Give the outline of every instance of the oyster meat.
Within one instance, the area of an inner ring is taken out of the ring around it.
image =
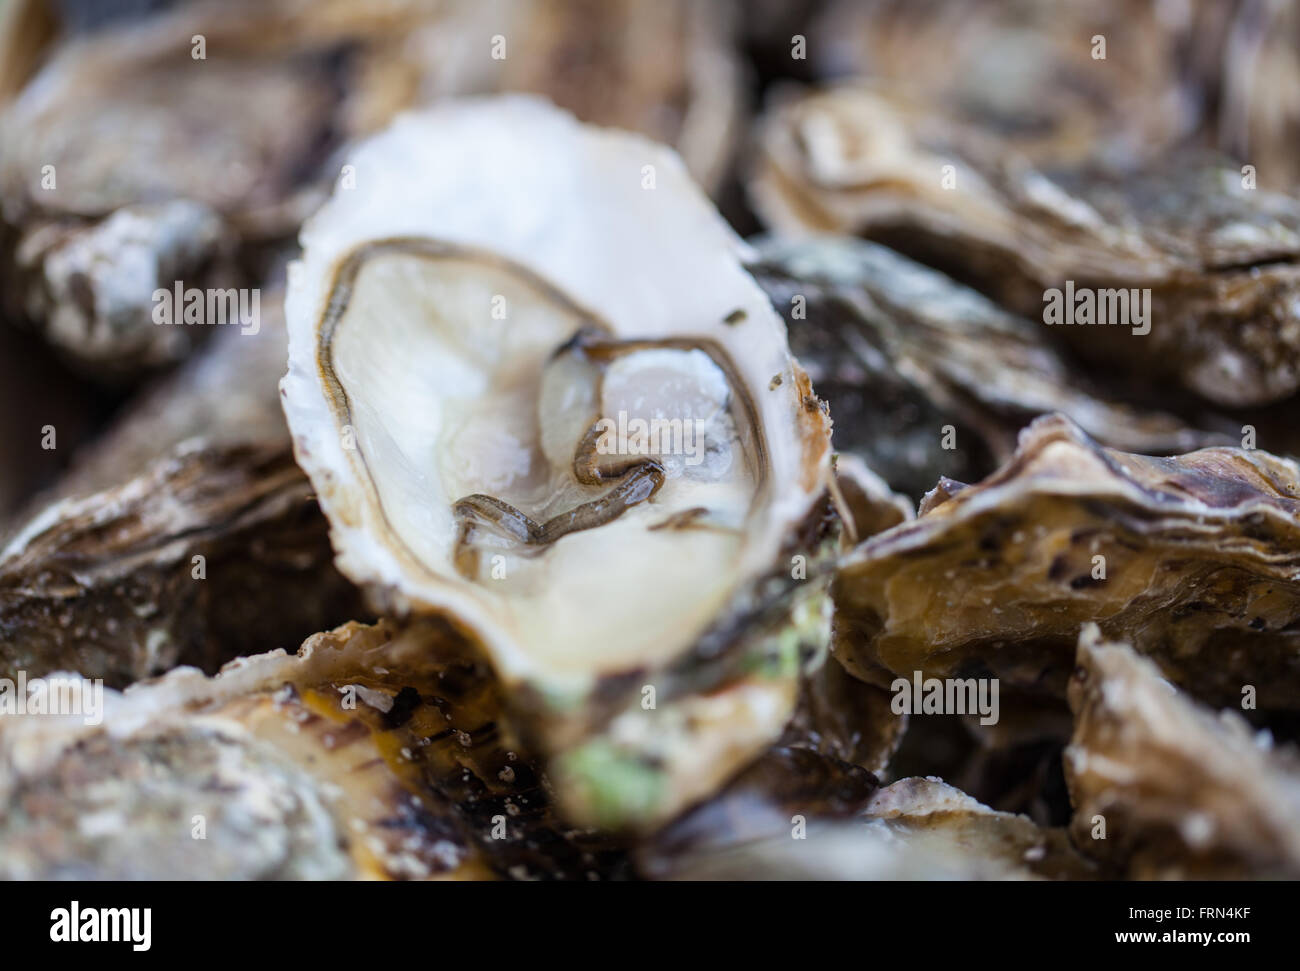
[[[553,760],[558,790],[577,819],[616,825],[650,824],[704,794],[778,736],[794,703],[800,643],[818,647],[828,615],[818,568],[834,545],[828,533],[829,420],[787,347],[783,324],[738,258],[743,249],[670,152],[640,138],[593,129],[532,98],[458,102],[406,117],[356,151],[358,187],[338,193],[303,229],[303,261],[291,269],[287,303],[291,363],[281,388],[298,458],[316,487],[343,571],[387,609],[445,615],[492,659],[525,739]]]
[[[1235,704],[1248,684],[1257,687],[1260,709],[1294,710],[1300,697],[1300,467],[1260,450],[1212,448],[1170,458],[1141,456],[1100,447],[1064,416],[1046,416],[1029,425],[1012,460],[979,484],[944,483],[923,501],[918,518],[869,538],[844,558],[835,581],[836,655],[851,671],[884,687],[895,676],[992,676],[1023,692],[1064,698],[1080,625],[1095,621],[1107,637],[1122,638],[1157,662],[1168,678],[1210,703]]]
[[[1075,842],[1086,853],[1112,861],[1134,879],[1269,877],[1295,879],[1300,872],[1300,758],[1291,747],[1275,746],[1268,732],[1254,732],[1238,711],[1215,712],[1197,704],[1161,677],[1158,667],[1123,643],[1104,643],[1097,625],[1087,625],[1078,638],[1078,669],[1070,685],[1070,702],[1076,721],[1073,739],[1065,754],[1066,773],[1076,811],[1072,827]]]

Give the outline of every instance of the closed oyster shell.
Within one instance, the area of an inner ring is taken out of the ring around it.
[[[30,502],[0,549],[0,675],[24,669],[30,676],[68,668],[119,687],[185,663],[212,673],[235,655],[300,643],[308,634],[366,614],[357,590],[335,570],[326,527],[307,480],[295,465],[276,385],[283,369],[285,328],[270,291],[268,310],[256,335],[223,330],[178,371],[141,395],[92,445],[79,451],[73,465],[52,488]],[[70,429],[58,426],[60,445]]]
[[[1212,448],[1170,458],[1140,456],[1100,447],[1062,416],[1047,416],[1028,426],[1011,461],[976,486],[950,485],[926,498],[917,519],[870,538],[845,557],[835,583],[837,657],[857,675],[884,684],[893,676],[998,676],[1005,688],[1063,697],[1079,627],[1090,620],[1157,662],[1170,679],[1211,703],[1234,704],[1246,684],[1258,687],[1260,708],[1294,709],[1300,696],[1300,643],[1295,632],[1300,606],[1300,468],[1260,450]]]
[[[106,691],[102,725],[89,725],[77,716],[29,715],[0,718],[0,873],[7,878],[152,879],[278,879],[551,877],[592,878],[627,873],[626,858],[616,843],[558,825],[537,767],[500,733],[498,690],[482,663],[458,650],[456,636],[438,625],[350,625],[309,639],[295,657],[280,651],[234,661],[213,679],[186,668],[122,693]]]
[[[122,383],[185,357],[211,330],[200,326],[157,326],[152,318],[154,292],[181,282],[188,288],[228,288],[255,285],[233,256],[237,243],[287,235],[307,212],[296,195],[330,131],[337,95],[330,89],[326,51],[292,55],[240,40],[227,44],[209,9],[208,20],[183,12],[139,25],[114,26],[66,40],[0,116],[0,247],[8,313],[31,324],[69,360],[106,383]],[[212,45],[209,56],[194,58],[192,36]]]
[[[818,237],[805,240],[764,239],[749,268],[785,316],[793,351],[834,413],[836,451],[857,457],[896,488],[918,498],[942,475],[964,481],[983,477],[1011,456],[1019,430],[1031,419],[1048,412],[1064,412],[1103,444],[1135,451],[1169,454],[1227,441],[1223,436],[1197,430],[1168,414],[1143,410],[1106,399],[1048,342],[1046,330],[937,272],[879,245],[846,237]],[[955,431],[954,442],[944,441],[948,425]]]
[[[1254,168],[1261,186],[1293,193],[1300,184],[1300,168],[1294,148],[1300,129],[1300,101],[1294,93],[1300,89],[1300,12],[1293,4],[1252,0],[1239,4],[1224,40],[1218,132],[1218,145]]]
[[[1268,403],[1300,389],[1300,266],[1300,201],[1246,186],[1240,170],[1182,154],[1145,170],[1117,175],[1091,164],[1039,168],[997,139],[889,91],[848,86],[815,94],[772,112],[763,124],[762,149],[751,189],[756,208],[769,227],[791,235],[830,231],[865,234],[976,283],[1013,310],[1044,321],[1049,291],[1070,288],[1150,290],[1146,334],[1137,326],[1055,326],[1050,336],[1069,341],[1078,353],[1126,371],[1172,377],[1210,401],[1233,406]]]
[[[816,75],[824,79],[865,79],[901,86],[920,100],[941,105],[964,121],[984,127],[1036,161],[1061,163],[1099,157],[1117,164],[1135,164],[1195,135],[1208,120],[1206,108],[1217,73],[1218,47],[1235,4],[1152,4],[1142,0],[1012,0],[973,4],[965,0],[831,0],[809,30],[809,52]],[[1099,36],[1105,39],[1104,58],[1097,58]]]
[[[349,115],[364,134],[382,128],[398,110],[428,104],[440,98],[515,92],[544,96],[588,123],[634,130],[675,148],[695,180],[714,196],[723,188],[745,119],[744,72],[735,49],[740,16],[732,0],[672,0],[651,4],[630,0],[577,3],[557,0],[458,0],[438,4],[404,32],[393,31],[382,44],[372,45],[362,57]]]
[[[1071,828],[1075,841],[1086,853],[1107,859],[1137,879],[1282,877],[1295,879],[1300,870],[1300,760],[1293,749],[1275,748],[1267,732],[1254,732],[1240,714],[1229,709],[1217,713],[1198,704],[1163,679],[1158,668],[1123,643],[1104,643],[1097,625],[1087,625],[1078,639],[1078,669],[1070,685],[1070,703],[1076,719],[1073,741],[1066,751],[1065,768],[1076,812]]]
[[[902,741],[908,725],[908,716],[892,712],[889,692],[853,677],[833,658],[825,657],[823,662],[805,675],[796,710],[781,739],[781,745],[793,749],[806,749],[836,760],[862,768],[878,777],[882,776]]]
[[[0,87],[0,278],[8,313],[29,322],[70,361],[106,383],[124,383],[183,358],[207,336],[208,327],[155,327],[152,294],[177,282],[204,290],[254,286],[260,276],[257,246],[288,237],[320,201],[329,179],[345,174],[347,141],[383,127],[401,110],[450,96],[522,90],[548,95],[586,119],[636,129],[677,146],[694,174],[712,190],[722,189],[743,115],[742,72],[733,48],[734,7],[718,0],[680,0],[648,5],[631,0],[581,5],[523,0],[401,0],[376,6],[329,0],[238,0],[167,5],[166,10],[100,12],[64,7],[61,37],[33,78],[24,55],[7,57]],[[0,53],[29,39],[9,36],[0,22]],[[29,10],[16,26],[42,19]]]
[[[206,446],[196,441],[185,445],[116,486],[53,503],[24,524],[0,554],[0,673],[26,672],[32,676],[69,668],[119,687],[185,663],[213,671],[239,651],[268,649],[293,640],[312,628],[362,613],[355,589],[334,569],[327,535],[309,484],[295,464],[288,445],[246,443]]]
[[[777,737],[794,703],[799,651],[821,645],[828,614],[817,567],[832,550],[825,501],[830,465],[829,421],[787,348],[781,322],[738,258],[743,246],[692,184],[674,154],[639,138],[587,128],[536,99],[506,98],[451,104],[406,117],[356,152],[357,188],[339,192],[303,229],[304,260],[289,273],[290,369],[281,386],[298,459],[317,488],[343,572],[392,610],[444,614],[485,650],[505,683],[524,738],[553,760],[559,791],[576,818],[611,825],[652,825],[697,799]],[[611,478],[590,480],[592,420],[619,412],[703,421],[707,455],[695,467],[667,454],[626,463]]]
[[[1064,830],[1040,827],[1024,816],[996,811],[937,779],[908,778],[878,789],[860,769],[806,751],[776,750],[757,762],[717,797],[674,823],[637,854],[647,874],[671,879],[968,880],[1092,878],[1100,869],[1072,849]]]

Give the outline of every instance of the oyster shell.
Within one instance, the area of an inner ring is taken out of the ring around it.
[[[816,74],[824,79],[865,78],[902,87],[919,100],[942,106],[964,121],[979,124],[1036,161],[1061,163],[1100,157],[1114,164],[1132,165],[1196,135],[1205,122],[1217,65],[1217,44],[1233,14],[1233,4],[1152,4],[1143,0],[1007,0],[973,5],[965,0],[831,0],[809,30],[809,52]],[[1106,39],[1105,59],[1094,59],[1098,35]]]
[[[291,365],[281,387],[299,461],[316,486],[342,570],[389,609],[443,613],[485,650],[506,686],[525,739],[553,760],[558,789],[576,818],[613,825],[650,825],[701,796],[777,737],[794,703],[799,644],[820,645],[827,616],[817,564],[832,551],[824,503],[829,475],[829,421],[789,352],[780,320],[737,258],[742,246],[692,184],[675,155],[640,138],[591,129],[535,99],[507,98],[451,104],[406,117],[355,152],[358,187],[338,194],[304,227],[302,263],[291,271],[287,303]],[[645,435],[650,419],[699,437],[674,443]]]
[[[1300,184],[1300,168],[1293,148],[1300,129],[1300,102],[1294,94],[1300,87],[1300,12],[1293,4],[1251,1],[1239,5],[1224,39],[1218,132],[1218,144],[1237,158],[1254,165],[1261,186],[1293,193]]]
[[[54,503],[26,523],[0,553],[0,673],[27,672],[29,676],[69,669],[120,686],[185,663],[213,671],[237,652],[273,648],[324,622],[337,621],[361,613],[354,589],[334,570],[327,535],[308,484],[287,446],[247,444],[203,446],[182,446],[118,486]]]
[[[1300,387],[1300,264],[1300,200],[1246,187],[1240,170],[1180,155],[1145,170],[1117,175],[1089,165],[1038,168],[997,139],[888,91],[847,86],[816,94],[772,112],[763,125],[761,158],[751,187],[756,209],[771,228],[789,234],[830,231],[865,234],[978,284],[1005,305],[1032,318],[1046,320],[1049,292],[1076,294],[1074,288],[1121,293],[1149,291],[1143,321],[1119,320],[1132,326],[1056,326],[1050,336],[1068,341],[1078,353],[1133,374],[1171,376],[1209,401],[1234,406],[1262,404],[1291,395]]]
[[[361,62],[362,96],[371,103],[364,111],[366,133],[386,125],[397,109],[429,104],[436,99],[496,93],[528,93],[548,98],[586,122],[635,130],[675,148],[695,180],[714,196],[722,189],[746,114],[743,70],[734,47],[739,17],[733,0],[671,0],[650,5],[636,0],[604,0],[598,3],[575,3],[559,0],[457,0],[440,4],[405,33],[393,32],[385,44],[372,46]],[[376,106],[372,91],[402,92],[390,104]],[[503,39],[502,57],[489,56],[489,42],[497,36]]]
[[[1023,816],[997,812],[937,779],[907,778],[880,789],[860,769],[802,750],[775,750],[746,771],[717,798],[685,815],[638,852],[642,868],[650,875],[675,879],[809,879],[876,880],[1092,878],[1099,869],[1071,848],[1065,830],[1041,828]]]
[[[1053,411],[1065,413],[1105,444],[1130,450],[1166,454],[1227,441],[1225,437],[1193,429],[1175,417],[1106,400],[1048,342],[1045,331],[941,274],[879,245],[849,238],[820,237],[804,240],[764,239],[748,268],[785,315],[792,350],[834,412],[836,451],[856,456],[896,488],[919,498],[941,475],[965,481],[983,477],[1011,455],[1018,431],[1032,418]],[[953,442],[943,442],[947,425],[955,431]]]
[[[67,668],[118,687],[184,663],[213,672],[233,656],[298,643],[310,633],[366,614],[357,591],[335,570],[325,524],[306,478],[295,465],[276,385],[283,371],[284,323],[273,302],[257,335],[223,330],[182,368],[136,400],[75,462],[54,487],[30,503],[0,551],[0,675],[22,670],[33,676]],[[60,443],[72,429],[59,425]]]
[[[1217,713],[1197,704],[1162,678],[1158,668],[1123,643],[1104,643],[1097,625],[1087,625],[1078,638],[1078,670],[1070,685],[1070,701],[1076,720],[1073,740],[1066,752],[1066,772],[1076,812],[1071,828],[1076,844],[1086,852],[1112,861],[1136,879],[1279,877],[1295,879],[1300,870],[1300,760],[1293,749],[1275,748],[1267,732],[1254,732],[1240,714],[1229,709]]]
[[[823,663],[806,673],[797,708],[780,741],[780,745],[793,750],[806,749],[835,760],[858,766],[880,778],[902,741],[908,725],[908,717],[892,712],[889,692],[854,678],[834,658],[826,657]]]
[[[437,626],[350,625],[309,639],[295,657],[279,651],[232,662],[214,679],[187,668],[121,693],[106,692],[102,725],[88,725],[75,716],[29,715],[0,718],[0,872],[5,878],[190,879],[597,877],[627,873],[626,856],[614,841],[558,826],[543,781],[532,762],[503,738],[499,726],[500,694],[481,663],[458,652],[456,638]]]
[[[349,139],[382,127],[401,109],[451,95],[521,89],[549,94],[588,119],[641,130],[677,145],[698,177],[715,190],[723,184],[742,114],[741,72],[732,48],[733,7],[715,0],[677,0],[648,6],[633,0],[589,5],[511,0],[405,0],[376,7],[336,1],[240,0],[180,4],[142,16],[100,17],[70,10],[60,44],[7,107],[3,87],[27,79],[22,59],[13,58],[14,79],[0,78],[0,276],[9,314],[29,322],[70,360],[106,383],[123,383],[186,357],[209,328],[154,326],[152,294],[182,280],[188,288],[225,289],[252,286],[262,273],[248,268],[262,242],[287,238],[322,198],[325,185],[349,165],[343,146]]]
[[[1170,679],[1215,704],[1235,704],[1245,684],[1257,686],[1260,707],[1293,710],[1300,698],[1300,648],[1295,627],[1300,615],[1300,467],[1259,450],[1211,448],[1172,458],[1154,458],[1101,448],[1063,416],[1047,416],[1029,425],[1012,460],[976,486],[949,483],[925,498],[917,519],[870,538],[845,557],[835,582],[837,656],[852,672],[884,686],[890,676],[994,675],[1006,688],[1063,697],[1080,625],[1093,620],[1108,637],[1122,638],[1157,662]]]
[[[160,31],[113,29],[73,40],[63,45],[0,117],[0,213],[8,231],[2,233],[8,313],[32,323],[48,341],[82,369],[107,382],[122,382],[185,357],[211,330],[202,326],[155,326],[153,294],[181,280],[189,288],[234,288],[253,285],[233,257],[237,242],[287,234],[306,212],[289,198],[301,188],[302,171],[327,135],[334,98],[327,83],[323,55],[310,64],[250,50],[221,47],[205,23],[175,34],[175,19],[167,19]],[[208,36],[213,56],[198,61],[191,57],[191,35]]]

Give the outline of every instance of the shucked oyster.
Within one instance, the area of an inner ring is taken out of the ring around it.
[[[1294,750],[1275,748],[1268,732],[1254,733],[1244,719],[1230,708],[1216,714],[1191,701],[1160,677],[1159,669],[1123,644],[1103,644],[1097,626],[1089,625],[1079,637],[1077,670],[1069,688],[1076,721],[1073,740],[1066,752],[1065,767],[1076,812],[1071,829],[1077,845],[1089,854],[1119,863],[1134,879],[1191,878],[1294,877],[1300,873],[1300,760]]]
[[[773,112],[764,125],[761,159],[751,188],[757,209],[770,226],[782,232],[834,231],[859,233],[894,246],[991,291],[1003,304],[1049,326],[1052,336],[1070,342],[1079,353],[1145,375],[1169,375],[1211,401],[1233,406],[1265,403],[1289,396],[1300,384],[1300,202],[1255,187],[1240,171],[1207,161],[1177,157],[1148,170],[1118,176],[1092,167],[1037,168],[997,138],[887,91],[848,87],[820,93]]]
[[[737,259],[742,246],[688,179],[674,154],[638,137],[589,129],[535,99],[508,98],[453,104],[405,117],[356,152],[357,187],[341,191],[304,227],[302,263],[291,270],[287,305],[291,365],[281,387],[298,457],[317,489],[342,570],[388,608],[446,615],[490,657],[510,693],[513,713],[529,740],[553,759],[559,791],[577,817],[618,825],[657,821],[708,790],[778,735],[794,703],[799,642],[821,640],[826,617],[817,571],[829,461],[829,421],[788,349],[780,319]]]
[[[1260,450],[1211,448],[1172,458],[1153,458],[1099,447],[1063,416],[1047,416],[1029,425],[1012,460],[976,486],[944,481],[923,501],[918,518],[866,540],[844,559],[835,583],[837,655],[855,674],[887,684],[892,676],[993,674],[1010,687],[1063,698],[1081,624],[1096,621],[1107,636],[1123,638],[1157,662],[1170,679],[1211,703],[1239,704],[1245,685],[1257,688],[1259,708],[1295,709],[1300,689],[1300,467]]]

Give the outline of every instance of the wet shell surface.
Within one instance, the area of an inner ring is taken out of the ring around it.
[[[586,127],[537,99],[515,97],[458,103],[407,116],[353,153],[355,187],[341,187],[302,232],[303,258],[291,271],[287,304],[291,363],[281,388],[299,462],[311,477],[329,521],[340,568],[390,610],[448,615],[489,656],[545,750],[570,746],[676,663],[677,681],[715,692],[719,674],[683,678],[680,659],[705,633],[725,631],[730,613],[757,610],[792,584],[791,556],[814,552],[792,541],[818,514],[829,471],[829,421],[788,350],[784,325],[740,262],[744,246],[693,184],[675,154],[638,136]],[[746,752],[778,734],[794,698],[792,681],[746,713]],[[784,571],[786,584],[754,591],[773,570]]]

